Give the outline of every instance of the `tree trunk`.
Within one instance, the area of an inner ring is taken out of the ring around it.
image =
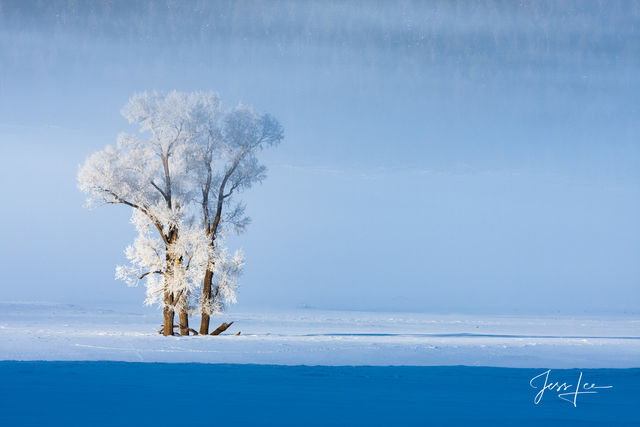
[[[180,334],[183,335],[189,335],[189,326],[188,313],[186,308],[182,308],[184,309],[181,309],[179,314],[180,326]]]
[[[165,301],[163,311],[164,322],[163,325],[163,336],[173,335],[174,311],[173,307],[171,303],[167,301],[168,293],[165,293]]]
[[[175,303],[174,296],[170,289],[170,282],[173,278],[174,267],[179,261],[169,254],[169,246],[167,246],[167,250],[165,255],[166,259],[166,268],[163,276],[164,284],[164,301],[163,314],[164,318],[163,331],[163,336],[173,335],[173,328],[175,313]],[[167,235],[167,240],[170,245],[174,243],[177,238],[177,230],[171,229]]]
[[[200,329],[200,335],[207,335],[209,330],[210,318],[208,307],[211,299],[211,295],[213,272],[209,269],[207,269],[205,274],[203,286],[201,322]]]

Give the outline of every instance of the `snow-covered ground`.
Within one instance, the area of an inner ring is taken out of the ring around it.
[[[0,360],[97,360],[163,362],[240,363],[299,365],[453,365],[546,368],[619,368],[640,367],[640,316],[597,317],[575,316],[493,316],[300,310],[281,312],[234,312],[212,322],[215,328],[221,321],[235,321],[232,327],[222,336],[164,337],[157,334],[161,318],[160,313],[141,309],[123,310],[98,310],[69,305],[12,303],[0,303]]]

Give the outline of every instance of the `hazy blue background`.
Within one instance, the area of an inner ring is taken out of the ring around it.
[[[427,311],[486,311],[639,312],[640,293],[640,3],[632,1],[467,2],[257,2],[0,1],[0,269],[0,300],[66,302],[95,305],[142,302],[143,288],[131,289],[114,280],[114,265],[124,262],[123,249],[134,237],[128,210],[117,205],[87,212],[75,182],[78,165],[128,127],[118,111],[133,92],[145,90],[217,90],[228,104],[243,101],[280,118],[287,134],[283,144],[263,157],[269,168],[268,180],[245,195],[253,225],[233,244],[244,248],[248,261],[238,308],[302,307]]]

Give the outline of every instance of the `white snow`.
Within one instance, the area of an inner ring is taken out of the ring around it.
[[[232,327],[222,336],[164,337],[157,334],[161,321],[161,313],[143,309],[119,310],[86,309],[71,305],[20,303],[0,303],[0,360],[96,360],[166,362],[235,363],[302,365],[451,365],[560,368],[619,368],[640,367],[640,316],[504,316],[299,310],[279,312],[235,312],[213,319],[213,328],[223,321],[235,321]],[[191,326],[200,320],[194,318]]]

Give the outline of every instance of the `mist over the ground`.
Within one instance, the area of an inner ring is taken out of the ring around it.
[[[88,155],[115,141],[117,134],[130,129],[118,111],[136,90],[215,90],[229,106],[242,101],[279,118],[287,134],[281,146],[261,153],[269,169],[267,181],[246,193],[247,210],[254,222],[232,244],[245,250],[247,264],[237,307],[272,308],[310,307],[348,309],[471,312],[638,312],[640,285],[640,1],[531,2],[490,1],[395,2],[306,2],[0,1],[0,220],[4,227],[0,238],[1,300],[69,302],[79,304],[143,303],[143,288],[131,289],[114,280],[114,266],[125,262],[123,251],[134,235],[127,209],[118,205],[87,211],[76,185],[77,167]]]

